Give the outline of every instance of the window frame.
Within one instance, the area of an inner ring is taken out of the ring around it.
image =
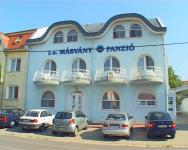
[[[57,31],[54,36],[53,41],[54,44],[63,43],[64,41],[64,35],[62,31]],[[57,35],[60,34],[61,33],[61,35]]]
[[[130,33],[129,37],[131,38],[142,37],[143,36],[142,29],[141,25],[137,24],[133,24],[130,26],[130,30],[129,35]],[[136,28],[133,26],[138,26]]]
[[[67,35],[67,42],[77,42],[78,40],[78,32],[75,30],[73,29],[69,31]],[[72,32],[75,32],[75,34],[70,33]]]
[[[7,86],[6,99],[11,100],[18,100],[19,96],[19,86],[17,85],[9,85]],[[17,93],[16,91],[17,88]],[[10,92],[11,90],[11,94]]]
[[[54,75],[57,71],[57,65],[55,61],[51,60],[47,60],[44,65],[43,71],[45,72],[43,73],[52,73],[53,74],[54,72]],[[53,62],[55,66],[55,70],[53,70],[52,65]],[[49,63],[49,69],[45,69],[48,63]]]
[[[114,27],[113,30],[113,39],[125,39],[126,35],[126,31],[124,27],[122,25],[118,25]],[[123,28],[120,30],[115,29],[119,27]],[[122,35],[123,33],[123,37]]]
[[[41,99],[41,107],[48,108],[55,108],[55,96],[53,92],[49,90],[44,92],[43,93]],[[50,98],[44,97],[44,94],[48,93],[49,92],[52,94],[53,98]]]
[[[110,56],[112,57],[108,57],[104,62],[103,67],[104,71],[114,71],[115,73],[120,72],[120,62],[116,57]],[[117,61],[118,65],[118,67],[113,67],[113,60]],[[110,64],[110,66],[109,67],[105,67],[105,64],[108,60]]]
[[[78,58],[74,60],[72,64],[72,72],[85,72],[87,70],[87,66],[85,61],[83,60],[85,59]],[[84,67],[86,68],[82,69],[81,66],[81,60],[83,62],[85,66]],[[76,62],[76,67],[74,68],[73,66]]]
[[[20,72],[21,70],[21,58],[10,58],[9,63],[9,70],[7,71],[12,72]],[[13,63],[14,61],[14,65]]]
[[[137,68],[140,70],[148,69],[149,67],[154,67],[155,65],[154,59],[148,55],[144,55],[140,57],[139,58],[137,62]],[[151,59],[153,64],[153,66],[152,65],[148,65],[147,67],[147,57]],[[139,66],[138,64],[141,59],[143,59],[143,65],[145,66]]]

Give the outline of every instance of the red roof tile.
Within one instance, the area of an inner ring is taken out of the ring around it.
[[[0,31],[0,36],[3,44],[4,44],[5,47],[9,46],[8,45],[9,38],[1,32]]]
[[[15,49],[22,48],[25,44],[26,42],[36,30],[34,29],[35,30],[21,31],[22,32],[7,33],[6,35],[9,39],[8,46],[7,44],[7,49]]]

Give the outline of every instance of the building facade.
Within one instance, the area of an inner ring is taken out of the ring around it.
[[[25,48],[25,43],[30,37],[34,32],[36,30],[27,30],[29,31],[24,31],[11,33],[7,33],[6,35],[8,39],[8,43],[7,44],[3,49],[4,53],[0,56],[5,56],[4,63],[4,70],[2,94],[1,104],[1,108],[20,108],[25,109],[25,102],[26,94],[25,96],[26,90],[26,85],[28,61],[28,52],[26,46]]]
[[[29,58],[26,99],[26,109],[39,108],[46,108],[50,110],[54,113],[61,110],[74,109],[82,110],[88,117],[90,122],[101,122],[105,119],[107,114],[111,112],[121,112],[125,111],[134,117],[135,123],[143,123],[144,117],[148,112],[157,110],[168,111],[168,104],[167,100],[168,96],[167,59],[164,43],[166,29],[159,19],[147,19],[141,15],[132,13],[130,14],[121,14],[113,17],[103,24],[97,24],[81,25],[77,22],[73,21],[67,21],[57,22],[46,28],[37,29],[36,33],[26,42],[30,51]]]

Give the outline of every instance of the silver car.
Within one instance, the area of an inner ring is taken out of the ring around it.
[[[88,121],[86,116],[80,111],[60,111],[62,112],[57,112],[57,113],[53,121],[52,130],[52,134],[56,135],[59,132],[66,133],[70,133],[71,136],[76,136],[78,132],[79,131],[83,129],[87,129],[88,127]]]
[[[103,125],[102,131],[104,138],[107,138],[109,136],[125,136],[128,140],[130,137],[131,132],[133,129],[133,116],[129,116],[128,113],[112,113],[108,115],[106,120],[105,121]]]

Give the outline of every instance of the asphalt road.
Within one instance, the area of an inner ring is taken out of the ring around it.
[[[182,149],[183,150],[187,150],[187,148],[177,148],[167,147],[161,148],[163,147],[157,148],[158,147],[153,148],[149,147],[134,147],[118,146],[98,145],[84,144],[72,143],[70,140],[70,143],[57,142],[53,141],[49,141],[46,139],[36,139],[19,137],[8,135],[0,135],[0,150],[139,150],[178,150]]]

